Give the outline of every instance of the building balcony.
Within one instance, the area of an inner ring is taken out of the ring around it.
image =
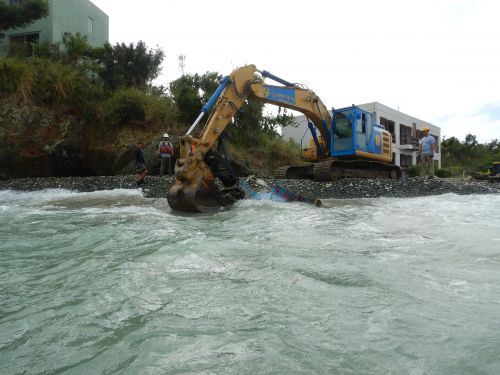
[[[419,142],[417,137],[413,136],[403,135],[400,138],[400,148],[403,149],[414,150],[418,150],[419,146]]]

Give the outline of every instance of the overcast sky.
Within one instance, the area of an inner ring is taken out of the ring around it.
[[[214,71],[227,75],[236,67],[251,63],[289,81],[303,83],[318,94],[329,108],[376,101],[441,127],[443,136],[463,139],[467,133],[475,134],[480,142],[487,142],[500,136],[500,0],[350,0],[336,1],[256,0],[252,1],[226,0],[199,1],[191,0],[148,0],[134,1],[112,0],[91,0],[110,16],[110,43],[143,41],[150,47],[161,47],[166,55],[162,75],[157,82],[165,85],[181,75],[177,56],[186,55],[185,72],[193,74]]]

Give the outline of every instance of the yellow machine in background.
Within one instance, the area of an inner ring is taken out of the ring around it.
[[[238,177],[231,173],[226,150],[224,132],[239,108],[248,100],[256,100],[298,111],[304,114],[309,120],[309,127],[313,137],[312,142],[302,153],[304,159],[314,163],[298,166],[283,166],[274,173],[277,178],[313,178],[319,180],[346,177],[385,177],[398,178],[401,174],[400,168],[388,163],[392,160],[391,135],[379,125],[375,124],[370,113],[354,106],[339,110],[333,111],[333,119],[325,105],[313,91],[286,81],[265,71],[258,71],[254,65],[248,65],[234,70],[231,74],[223,79],[219,87],[202,109],[201,113],[186,134],[181,138],[180,157],[177,161],[175,169],[176,181],[169,191],[167,197],[170,207],[175,210],[202,212],[215,210],[232,204],[244,195],[238,185]],[[190,135],[206,113],[211,112],[198,139]],[[256,81],[254,77],[256,73],[274,80],[284,86],[267,85]]]

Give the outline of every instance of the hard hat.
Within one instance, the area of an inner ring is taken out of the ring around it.
[[[430,128],[428,127],[423,127],[422,130],[422,132],[429,132],[430,130]]]
[[[163,138],[168,138],[169,137],[168,133],[164,133],[163,136]]]

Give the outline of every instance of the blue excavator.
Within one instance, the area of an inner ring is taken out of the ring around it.
[[[180,137],[180,156],[177,160],[175,168],[175,180],[166,197],[172,210],[200,212],[214,211],[229,206],[246,195],[239,183],[239,179],[231,169],[226,148],[225,130],[230,124],[237,111],[249,100],[255,100],[298,111],[306,116],[312,136],[311,145],[302,150],[303,159],[308,162],[301,165],[280,167],[275,172],[275,178],[302,178],[323,181],[348,177],[383,178],[401,178],[401,169],[392,163],[392,143],[391,134],[374,121],[372,114],[355,106],[330,111],[315,93],[299,84],[289,82],[266,71],[260,71],[252,64],[235,69],[229,76],[224,77],[220,85],[210,99],[202,108],[201,113],[184,136]],[[193,138],[192,133],[206,114],[210,114],[199,136]],[[281,86],[265,84],[262,78],[270,78]],[[261,75],[262,79],[256,79],[257,75]]]

